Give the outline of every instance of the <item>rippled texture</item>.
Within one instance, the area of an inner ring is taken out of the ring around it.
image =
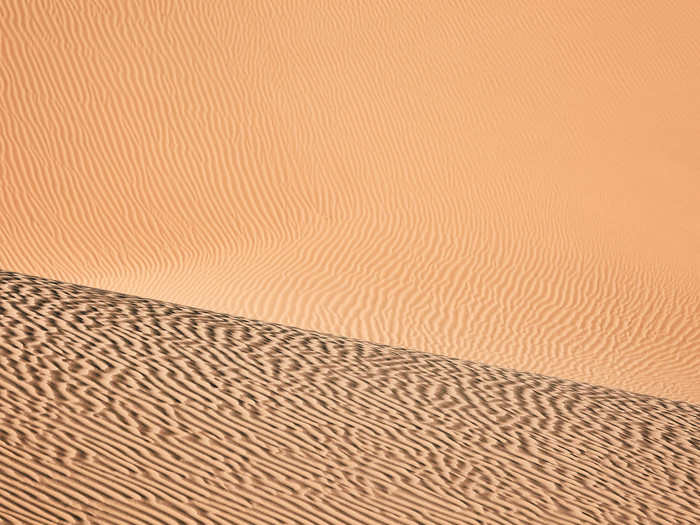
[[[434,524],[531,524],[670,523],[694,525],[700,521],[700,410],[697,406],[385,346],[12,273],[0,272],[0,519],[3,523],[188,524],[300,523]]]
[[[470,1],[427,6],[425,2],[0,2],[0,268],[473,360],[700,403],[700,43],[700,5],[696,2],[587,2],[581,3]]]

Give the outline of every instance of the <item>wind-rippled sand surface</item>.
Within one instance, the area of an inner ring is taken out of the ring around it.
[[[700,410],[698,406],[390,347],[7,272],[0,272],[0,522],[12,524],[93,523],[97,524],[176,523],[430,524],[587,523],[695,524],[700,522],[698,472],[700,457]]]
[[[563,2],[281,2],[2,2],[0,6],[0,268],[493,364],[700,403],[700,38],[700,8],[698,2]]]

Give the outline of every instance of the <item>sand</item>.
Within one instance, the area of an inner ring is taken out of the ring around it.
[[[588,0],[582,3],[458,2],[429,7],[423,2],[103,2],[2,2],[0,9],[0,268],[508,367],[700,403],[700,74],[698,70],[700,10],[697,2],[615,4]]]
[[[435,523],[473,524],[700,523],[700,95],[700,6],[697,2],[571,3],[506,1],[424,2],[34,2],[0,1],[0,524]]]
[[[700,486],[697,479],[700,456],[700,407],[693,405],[350,339],[7,272],[0,272],[0,523],[191,524],[472,524],[533,524],[668,523],[693,525],[700,522]]]
[[[243,2],[167,4],[163,2],[52,3],[9,1],[0,6],[1,61],[0,70],[0,210],[0,268],[508,367],[700,403],[700,74],[698,70],[700,10],[697,2],[582,3],[458,2],[427,8],[424,2]]]

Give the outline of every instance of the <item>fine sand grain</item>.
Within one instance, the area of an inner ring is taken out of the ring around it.
[[[699,403],[700,390],[700,1],[576,2],[473,0],[432,4],[420,1],[53,2],[2,0],[0,10],[0,268],[497,365]]]
[[[92,523],[97,524],[379,524],[689,524],[700,524],[700,410],[699,406],[487,366],[437,355],[400,349],[12,273],[0,272],[0,522],[6,524]]]

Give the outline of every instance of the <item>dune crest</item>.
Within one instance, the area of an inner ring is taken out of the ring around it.
[[[700,76],[698,72],[700,9],[698,2],[616,2],[548,3],[483,1],[447,2],[435,9],[422,2],[30,2],[14,0],[0,2],[0,267],[235,314],[671,398],[700,402]]]
[[[0,272],[0,523],[189,524],[249,523],[500,524],[698,523],[700,492],[698,481],[700,410],[697,406],[437,356],[7,272]]]

